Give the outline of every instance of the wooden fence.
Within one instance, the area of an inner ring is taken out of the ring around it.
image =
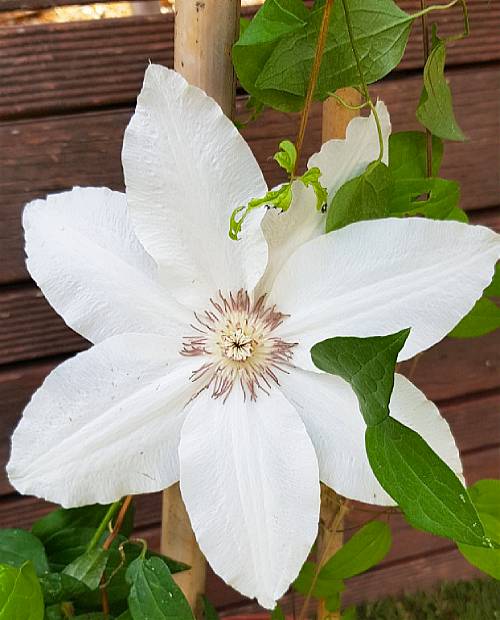
[[[68,356],[89,346],[57,317],[29,279],[24,263],[20,218],[23,205],[29,200],[78,185],[106,186],[123,190],[120,154],[123,131],[130,117],[148,60],[173,66],[173,14],[71,23],[0,27],[0,465],[0,526],[28,526],[51,507],[31,497],[17,497],[7,480],[2,468],[8,457],[10,434],[31,394],[48,372]],[[455,97],[457,117],[469,139],[468,143],[447,145],[442,174],[461,182],[463,191],[462,205],[469,210],[472,221],[500,228],[500,3],[487,0],[470,0],[472,36],[450,49],[448,75]],[[412,378],[438,404],[451,425],[461,449],[469,482],[500,475],[500,331],[492,335],[471,341],[447,340],[423,355]],[[438,580],[468,578],[478,574],[460,556],[449,541],[411,530],[399,516],[391,520],[396,542],[384,563],[366,575],[352,579],[345,598],[347,602],[372,599],[404,589],[424,588]],[[414,114],[421,86],[421,44],[417,23],[401,68],[373,90],[388,103],[395,130],[417,128]],[[271,157],[279,139],[295,136],[297,116],[268,111],[244,132],[271,184],[281,178]],[[137,500],[138,534],[159,545],[160,496],[147,496]],[[225,616],[257,609],[210,574],[207,593]],[[321,106],[314,107],[304,156],[316,150],[320,142]],[[0,0],[0,10],[64,4],[59,0]],[[441,33],[456,32],[462,27],[460,11],[439,15]],[[350,518],[347,527],[367,520],[367,514],[357,511]],[[418,0],[401,0],[403,9],[417,10]],[[240,92],[237,108],[242,112],[246,97]]]

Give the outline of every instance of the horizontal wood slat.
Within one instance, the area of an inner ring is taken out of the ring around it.
[[[79,185],[108,186],[114,189],[123,189],[123,176],[120,159],[123,132],[131,114],[131,109],[117,111],[104,111],[25,121],[16,121],[0,124],[0,164],[2,168],[0,179],[0,262],[3,266],[0,275],[0,284],[21,281],[27,277],[24,265],[20,219],[23,205],[31,199]],[[495,65],[481,68],[452,70],[448,73],[455,93],[456,113],[469,139],[466,143],[447,143],[443,175],[462,182],[462,205],[468,209],[496,206],[500,195],[500,119],[497,102],[500,97],[499,69]],[[279,141],[285,137],[294,138],[297,126],[297,115],[280,113],[268,110],[244,132],[271,185],[283,179],[272,157]],[[374,89],[375,94],[384,98],[391,112],[394,130],[418,128],[414,113],[420,90],[420,78],[407,77],[383,83]],[[313,111],[304,151],[305,157],[315,151],[320,143],[321,106],[315,105]],[[242,112],[245,101],[242,97],[237,108]]]
[[[129,104],[134,101],[141,84],[144,69],[149,60],[173,67],[173,14],[102,20],[87,22],[12,27],[0,29],[0,118],[45,114],[112,104]],[[472,37],[451,45],[448,56],[448,65],[500,60],[500,48],[497,42],[497,35],[500,28],[500,5],[486,0],[476,0],[470,3]],[[418,19],[400,68],[405,70],[419,68],[422,63],[420,24]],[[432,16],[440,26],[440,34],[460,33],[462,26],[461,10],[457,9]],[[411,13],[419,8],[419,0],[407,0],[399,4]],[[243,9],[244,15],[251,15],[255,9]]]

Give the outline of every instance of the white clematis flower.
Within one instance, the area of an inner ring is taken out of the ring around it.
[[[123,152],[127,196],[107,189],[78,189],[29,203],[24,213],[28,269],[48,299],[67,324],[95,345],[54,369],[30,401],[12,440],[12,454],[7,471],[15,488],[69,506],[110,502],[124,495],[160,491],[178,480],[198,543],[215,571],[232,586],[271,609],[295,577],[314,542],[318,524],[320,479],[346,497],[379,504],[393,503],[372,474],[364,447],[364,424],[355,394],[345,380],[321,373],[311,365],[310,346],[328,337],[386,335],[411,326],[412,330],[400,359],[406,359],[440,341],[471,308],[489,282],[500,253],[499,236],[483,227],[413,218],[360,222],[323,236],[324,216],[316,211],[313,191],[295,183],[293,203],[287,213],[257,211],[247,217],[240,242],[228,239],[228,218],[233,209],[267,192],[263,176],[247,144],[214,101],[174,72],[155,65],[148,67],[135,113],[126,131]],[[406,378],[396,376],[390,414],[421,434],[458,475],[462,475],[459,455],[448,426],[436,409]],[[373,119],[353,119],[346,140],[328,142],[310,163],[320,167],[331,193],[378,155],[378,140]],[[386,140],[391,127],[384,105],[378,103]]]

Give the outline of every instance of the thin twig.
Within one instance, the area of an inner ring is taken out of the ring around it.
[[[125,497],[115,523],[110,534],[105,541],[103,545],[103,550],[108,550],[116,538],[119,533],[129,507],[133,498],[132,494]]]
[[[323,53],[326,42],[329,26],[331,12],[333,5],[333,0],[326,0],[326,1],[316,47],[315,55],[312,67],[303,109],[300,120],[300,123],[295,146],[297,151],[297,156],[295,164],[295,168],[292,176],[296,176],[297,168],[298,167],[308,121],[311,106],[321,65]]]

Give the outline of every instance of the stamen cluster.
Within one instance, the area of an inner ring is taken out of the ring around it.
[[[256,400],[259,389],[268,395],[273,383],[279,386],[278,371],[286,372],[291,363],[295,343],[289,343],[273,335],[274,330],[288,317],[272,306],[265,306],[265,294],[253,302],[246,290],[240,289],[234,294],[225,295],[220,291],[215,299],[210,298],[210,308],[202,314],[193,313],[197,323],[190,326],[198,333],[184,338],[181,354],[185,356],[199,356],[207,359],[192,375],[191,379],[202,384],[195,396],[205,389],[212,389],[212,398],[227,397],[236,383],[240,383],[244,396]]]

